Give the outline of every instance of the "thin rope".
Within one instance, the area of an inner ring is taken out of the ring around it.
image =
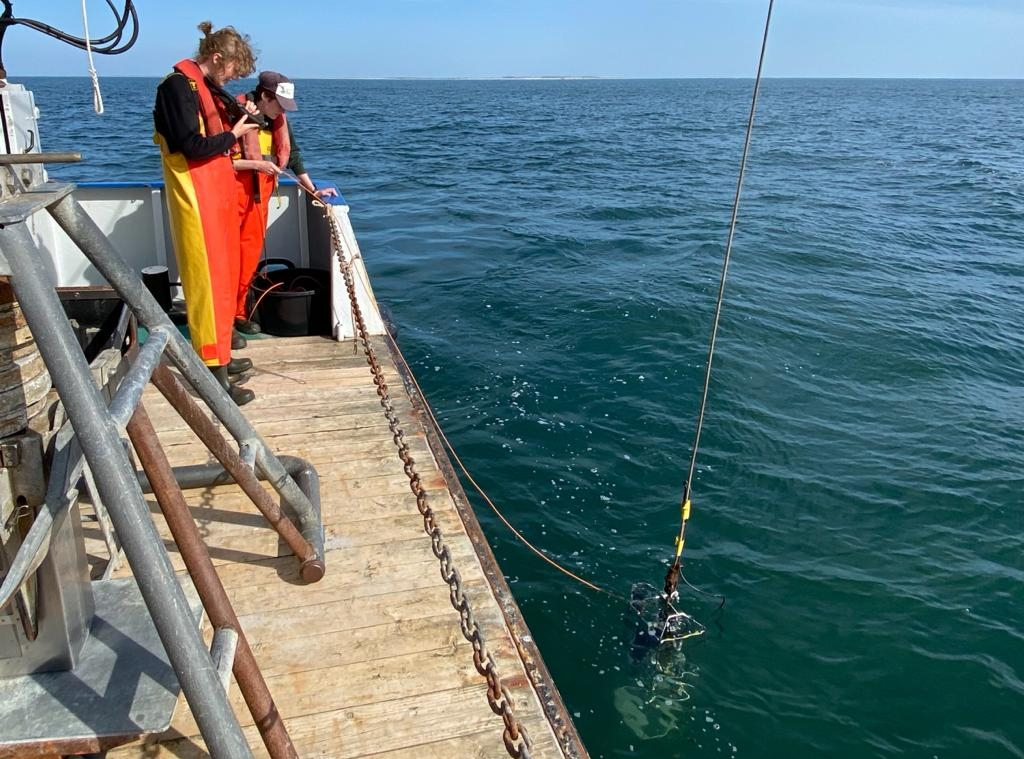
[[[758,64],[748,118],[732,210],[717,299],[710,338],[702,393],[691,457],[680,506],[682,518],[676,545],[676,556],[666,581],[666,592],[670,594],[679,580],[669,581],[674,570],[678,574],[680,557],[685,540],[685,529],[689,516],[693,480],[707,404],[714,354],[728,271],[737,222],[740,202],[763,70],[774,0],[769,0]]]
[[[560,572],[588,588],[624,602],[625,598],[594,583],[585,579],[564,567],[530,542],[505,516],[470,473],[444,432],[415,377],[410,375],[411,381],[422,401],[424,409],[429,417],[444,446],[474,489],[479,494],[500,520],[524,546],[545,562]],[[374,308],[379,314],[379,307],[372,295],[372,291],[365,270],[361,271],[356,267],[352,266],[349,271],[355,271],[364,285],[365,292],[370,294]],[[282,173],[296,180],[298,187],[314,200],[326,206],[326,201],[301,185],[291,172],[283,168]],[[408,364],[397,343],[386,328],[384,332],[390,345],[404,362]],[[353,263],[358,257],[352,255]]]
[[[97,73],[94,64],[91,41],[88,26],[88,16],[86,0],[82,0],[82,9],[85,46],[89,67],[89,73],[91,78],[94,109],[96,113],[100,115],[104,113],[104,107]]]
[[[523,545],[537,556],[557,570],[592,590],[606,594],[619,600],[627,600],[621,596],[581,577],[561,565],[534,545],[519,531],[512,524],[503,514],[469,472],[444,433],[414,375],[411,379],[414,386],[419,394],[425,409],[446,448],[475,490],[479,494],[501,521]],[[385,330],[388,340],[402,359],[406,361],[394,338]]]

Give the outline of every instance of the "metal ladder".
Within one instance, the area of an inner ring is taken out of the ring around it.
[[[6,273],[64,406],[74,434],[57,435],[56,456],[67,476],[77,480],[85,462],[92,474],[90,482],[110,517],[154,625],[212,757],[248,759],[252,754],[226,696],[227,670],[231,668],[272,756],[279,759],[296,755],[182,495],[181,488],[236,481],[295,552],[305,581],[318,581],[324,572],[324,547],[315,470],[292,458],[287,465],[273,454],[142,283],[73,196],[74,184],[47,182],[0,202],[0,275]],[[45,209],[109,283],[150,336],[138,350],[108,407],[95,383],[26,220]],[[141,402],[143,390],[152,381],[201,438],[223,467],[189,467],[173,470],[167,462]],[[37,567],[52,529],[68,514],[68,488],[51,483],[46,500],[7,573],[2,588],[19,587]],[[213,656],[205,647],[189,601],[177,579],[145,499],[144,488],[154,491],[215,629]],[[240,446],[236,452],[201,411],[163,361],[172,363]],[[299,528],[274,504],[256,477],[268,480],[299,523]],[[126,430],[145,471],[145,478],[136,472],[121,436]],[[296,482],[306,478],[305,490]],[[0,607],[7,603],[0,591]]]

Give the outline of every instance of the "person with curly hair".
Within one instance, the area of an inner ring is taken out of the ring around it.
[[[232,335],[240,267],[240,242],[236,203],[235,174],[229,153],[238,140],[258,126],[244,114],[235,119],[229,118],[223,85],[234,79],[250,75],[255,69],[255,56],[248,38],[229,26],[215,31],[208,20],[197,27],[203,34],[196,57],[179,61],[158,86],[153,114],[155,130],[154,141],[160,146],[172,240],[182,285],[191,339],[196,352],[239,406],[254,400],[253,392],[230,382],[228,377],[252,367],[249,359],[231,359]]]

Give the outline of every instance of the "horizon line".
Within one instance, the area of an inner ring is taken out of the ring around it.
[[[629,76],[580,75],[507,75],[485,76],[405,76],[401,75],[387,76],[307,76],[293,77],[298,80],[348,81],[540,81],[545,80],[568,81],[585,81],[606,80],[610,81],[679,80],[753,80],[755,76],[708,75],[704,76]],[[943,81],[1024,81],[1024,76],[936,76],[914,75],[837,75],[815,76],[794,75],[790,76],[764,76],[761,80],[920,80]],[[151,79],[166,76],[165,72],[158,74],[142,74],[126,75],[122,74],[100,75],[99,79]],[[33,74],[13,79],[51,78],[90,79],[90,75],[70,74]],[[253,80],[254,75],[237,80],[242,81]],[[12,81],[10,74],[1,81]]]

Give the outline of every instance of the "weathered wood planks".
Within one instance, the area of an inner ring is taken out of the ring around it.
[[[318,468],[327,550],[327,574],[318,584],[302,585],[296,560],[237,486],[223,486],[185,492],[216,566],[301,756],[388,758],[505,757],[502,720],[488,707],[485,682],[472,665],[472,647],[464,638],[406,477],[363,355],[351,344],[315,338],[252,340],[246,352],[256,369],[244,382],[258,397],[243,410],[274,452],[306,458]],[[428,497],[463,580],[465,591],[514,704],[517,717],[532,737],[532,757],[565,757],[543,712],[512,637],[398,373],[381,341],[376,347],[399,419]],[[150,388],[145,403],[172,465],[210,462],[210,455],[172,409]],[[204,755],[203,744],[186,704],[181,701],[169,735],[113,750],[110,756],[187,757]],[[230,696],[257,757],[266,753],[236,688]],[[183,566],[154,501],[151,511],[177,569]],[[99,531],[86,525],[86,537],[96,546]]]

